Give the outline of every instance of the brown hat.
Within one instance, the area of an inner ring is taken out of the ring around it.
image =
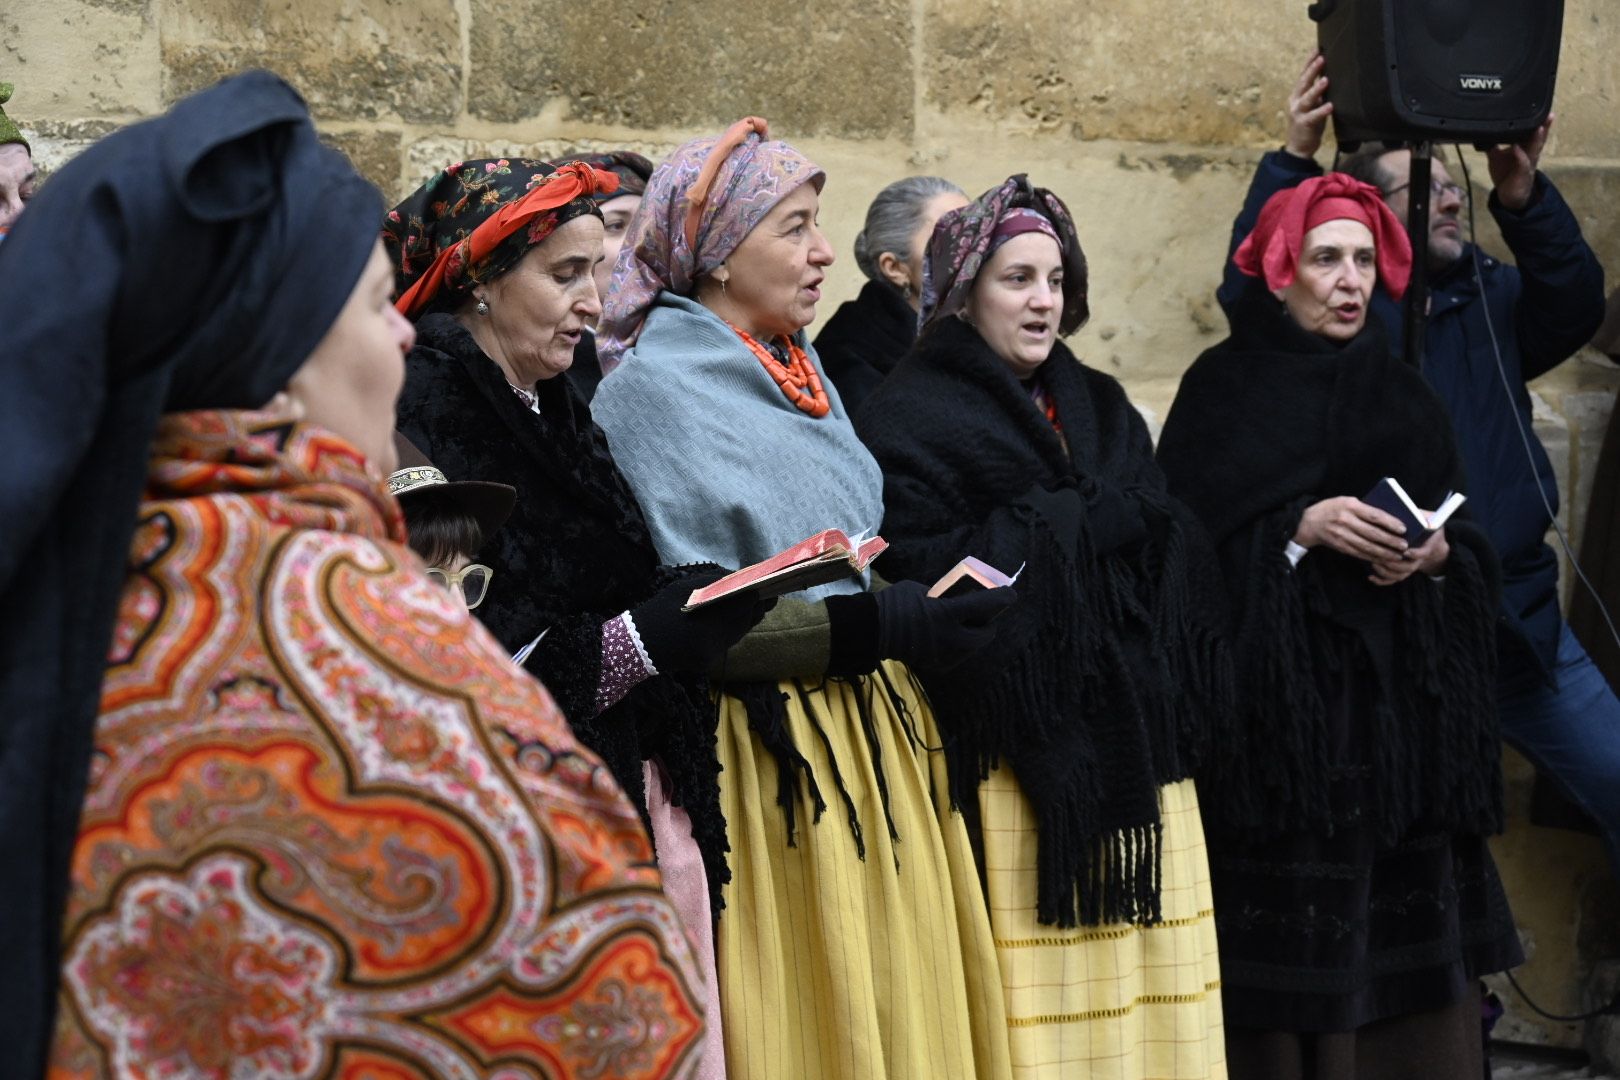
[[[478,523],[485,537],[490,536],[502,526],[509,516],[515,503],[516,489],[510,485],[482,481],[451,481],[412,443],[397,430],[394,437],[400,467],[387,478],[389,490],[407,510],[407,517],[414,508],[435,503],[457,509],[472,516]]]

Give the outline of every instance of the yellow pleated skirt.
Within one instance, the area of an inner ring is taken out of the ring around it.
[[[1209,1080],[1226,1076],[1218,958],[1207,856],[1195,790],[1191,780],[1160,788],[1162,831],[1162,923],[1151,927],[1113,925],[1062,930],[1036,922],[1037,829],[1030,805],[1008,768],[995,771],[980,788],[986,884],[1007,1011],[1014,1076],[1021,1080]]]
[[[830,682],[802,698],[792,684],[783,684],[793,745],[809,761],[828,807],[817,824],[808,788],[801,783],[795,844],[789,847],[778,792],[776,762],[751,730],[741,702],[723,698],[719,728],[720,786],[730,841],[731,875],[716,944],[729,1080],[1000,1080],[1011,1075],[1008,1026],[988,913],[963,819],[949,809],[945,760],[932,714],[903,665],[885,661],[885,671],[904,702],[916,740],[876,677],[854,684]],[[866,857],[861,858],[833,775],[841,774],[862,826]],[[856,694],[864,696],[873,721],[876,752],[862,728]],[[880,765],[897,840],[891,841],[877,779]]]

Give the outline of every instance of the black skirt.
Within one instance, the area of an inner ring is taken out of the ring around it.
[[[1208,840],[1221,963],[1225,1017],[1228,1027],[1266,1031],[1347,1032],[1394,1017],[1434,1011],[1477,996],[1477,977],[1520,964],[1522,954],[1506,898],[1485,838],[1415,825],[1394,843],[1382,841],[1363,810],[1376,753],[1366,737],[1387,666],[1389,643],[1380,626],[1356,626],[1368,648],[1360,660],[1340,665],[1324,687],[1337,766],[1332,784],[1334,830],[1290,832],[1270,841],[1242,843],[1212,832]]]

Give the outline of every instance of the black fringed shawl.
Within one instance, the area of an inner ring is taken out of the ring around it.
[[[1229,707],[1230,681],[1222,634],[1218,584],[1202,572],[1200,529],[1167,495],[1146,428],[1115,379],[1082,366],[1060,342],[1038,374],[1054,401],[1068,448],[1019,382],[972,328],[948,317],[928,329],[858,417],[858,428],[885,472],[884,575],[932,581],[969,553],[1010,572],[1024,564],[1017,605],[999,619],[996,643],[955,670],[921,673],[945,735],[956,802],[975,798],[976,786],[1002,759],[1010,764],[1037,816],[1040,836],[1038,918],[1060,926],[1159,919],[1159,786],[1188,777],[1207,733]],[[1077,488],[1086,501],[1074,557],[1042,517],[1019,499],[1034,485]]]
[[[716,913],[721,902],[721,885],[729,880],[725,823],[719,803],[715,721],[706,683],[699,679],[656,676],[640,684],[614,706],[597,715],[594,702],[601,673],[601,624],[648,597],[676,573],[659,565],[645,520],[581,397],[560,377],[537,383],[541,412],[537,416],[515,395],[498,368],[451,315],[431,314],[420,319],[398,410],[398,427],[449,476],[458,480],[499,481],[518,489],[512,516],[478,556],[495,571],[488,597],[475,613],[513,653],[543,631],[547,634],[524,663],[552,692],[580,740],[600,756],[646,819],[642,761],[657,756],[672,779],[672,800],[688,813],[705,865]]]
[[[1417,372],[1392,357],[1376,321],[1342,348],[1297,327],[1265,291],[1252,288],[1232,313],[1232,337],[1204,353],[1186,373],[1160,440],[1159,457],[1172,491],[1201,516],[1220,555],[1232,608],[1240,707],[1237,730],[1213,752],[1199,779],[1205,816],[1211,826],[1253,841],[1300,829],[1333,832],[1332,781],[1356,763],[1335,760],[1321,688],[1328,675],[1375,678],[1381,692],[1370,735],[1369,813],[1382,841],[1393,842],[1416,821],[1453,831],[1480,833],[1499,829],[1502,811],[1494,691],[1495,560],[1484,534],[1457,517],[1446,527],[1452,553],[1441,584],[1420,574],[1394,587],[1372,586],[1365,564],[1321,546],[1291,570],[1283,552],[1307,506],[1325,497],[1366,494],[1384,475],[1396,477],[1421,506],[1433,506],[1462,483],[1456,444],[1443,405]]]

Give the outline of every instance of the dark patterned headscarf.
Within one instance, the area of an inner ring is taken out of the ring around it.
[[[619,178],[619,187],[616,191],[598,193],[595,197],[598,204],[623,196],[643,196],[654,167],[652,161],[640,154],[626,149],[592,154],[574,154],[553,160],[552,165],[560,165],[568,161],[579,161],[599,171],[611,173]]]
[[[1031,187],[1025,174],[1017,174],[964,207],[947,212],[937,221],[926,250],[919,316],[919,328],[960,311],[971,292],[976,276],[993,251],[1013,233],[1002,227],[1004,220],[1022,218],[1021,210],[1032,210],[1049,221],[1058,239],[1064,271],[1063,293],[1064,309],[1059,325],[1059,334],[1070,335],[1089,318],[1087,266],[1071,216],[1063,202],[1047,189]]]
[[[681,146],[656,170],[617,262],[603,312],[597,344],[603,372],[610,372],[635,342],[647,314],[662,290],[690,297],[701,277],[717,268],[780,201],[807,182],[821,189],[826,173],[788,143],[770,139],[766,120],[750,116],[732,125],[723,135],[697,138]]]
[[[399,310],[412,320],[431,310],[449,310],[459,306],[475,285],[490,281],[514,267],[526,253],[569,220],[588,213],[601,217],[595,195],[617,191],[617,177],[577,162],[555,165],[539,160],[502,158],[468,161],[452,164],[386,214],[382,237],[394,268]]]

